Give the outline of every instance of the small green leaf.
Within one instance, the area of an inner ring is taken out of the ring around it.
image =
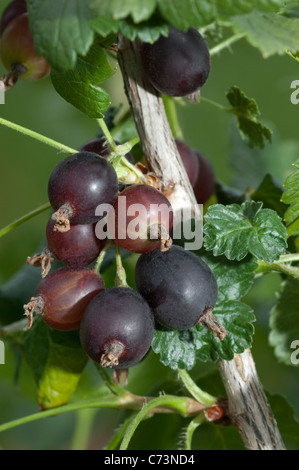
[[[250,146],[263,148],[265,139],[271,142],[272,131],[267,127],[261,124],[258,118],[260,114],[257,104],[254,99],[247,97],[237,86],[232,86],[226,95],[228,100],[232,106],[231,112],[237,116],[238,120],[238,128],[243,139],[247,141]]]
[[[119,25],[119,21],[109,17],[100,16],[102,17],[97,17],[90,20],[89,22],[90,26],[94,29],[96,33],[104,37],[107,36],[112,33],[117,33],[118,31]]]
[[[131,16],[134,22],[137,23],[149,19],[153,13],[156,7],[157,0],[92,0],[90,5],[92,10],[99,16],[111,17],[114,19],[122,19]]]
[[[52,71],[51,76],[52,82],[57,92],[67,101],[90,117],[95,118],[102,118],[110,104],[110,98],[107,92],[96,85],[98,85],[113,75],[114,71],[109,62],[103,49],[96,45],[94,45],[85,57],[79,56],[75,69],[70,71],[62,72],[55,70]]]
[[[282,202],[281,199],[283,195],[283,187],[276,181],[272,175],[267,174],[260,185],[251,195],[251,199],[255,201],[259,201],[263,202],[264,207],[272,209],[276,211],[280,217],[283,217],[287,209],[287,205]]]
[[[282,15],[271,13],[264,13],[256,10],[246,15],[235,16],[231,18],[234,25],[235,32],[239,34],[245,34],[249,43],[260,50],[265,58],[275,54],[285,54],[286,49],[295,54],[299,49],[299,35],[298,22],[297,18],[288,18]]]
[[[94,32],[87,22],[91,17],[91,13],[88,6],[89,1],[75,0],[27,0],[27,5],[29,16],[30,28],[34,38],[36,51],[38,55],[44,55],[52,66],[57,69],[62,70],[72,69],[75,65],[78,54],[85,55],[88,51],[92,44],[94,39]]]
[[[290,206],[287,210],[284,218],[287,224],[287,230],[288,236],[299,235],[299,159],[294,163],[294,167],[298,169],[292,173],[286,180],[284,185],[286,189],[282,197],[282,201],[287,204],[290,204]]]
[[[213,250],[213,255],[218,256],[224,254],[229,260],[242,260],[249,252],[258,258],[267,262],[271,263],[278,259],[280,255],[284,253],[286,249],[286,230],[280,218],[276,212],[270,209],[262,209],[262,203],[245,201],[241,206],[236,204],[225,206],[218,204],[210,206],[205,216],[204,235],[204,245],[207,250]]]
[[[82,348],[80,343],[78,331],[70,332],[62,332],[51,329],[43,322],[41,318],[36,318],[31,329],[26,333],[24,353],[27,360],[33,371],[37,384],[37,400],[42,409],[47,409],[63,405],[69,401],[76,389],[82,372],[87,362],[87,357]]]
[[[282,290],[279,295],[278,303],[272,310],[270,313],[270,330],[269,341],[275,352],[275,354],[279,361],[287,365],[299,365],[299,354],[295,351],[299,349],[299,299],[298,295],[299,287],[299,282],[293,278],[289,278],[283,285]]]
[[[158,4],[159,10],[164,19],[178,29],[186,30],[190,27],[198,28],[212,22],[215,18],[217,13],[215,4],[215,0],[184,0],[183,5],[181,0],[158,0]]]
[[[137,37],[143,42],[147,42],[152,43],[156,41],[159,37],[161,35],[167,36],[169,32],[169,24],[159,17],[155,15],[148,20],[140,23],[136,24],[129,18],[124,19],[119,21],[119,31],[131,41],[135,40]]]

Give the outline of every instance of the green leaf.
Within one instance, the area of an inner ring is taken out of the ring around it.
[[[205,216],[204,233],[204,245],[207,250],[213,250],[213,255],[218,256],[224,254],[229,260],[242,260],[249,252],[258,258],[267,262],[271,263],[278,259],[280,255],[284,253],[286,249],[286,230],[280,218],[276,212],[270,209],[262,209],[262,203],[245,201],[241,206],[234,204],[226,206],[218,204],[210,206]]]
[[[255,201],[259,201],[263,202],[264,207],[272,209],[276,211],[280,217],[283,217],[287,209],[287,205],[282,202],[281,199],[283,195],[283,187],[274,179],[272,175],[267,174],[260,185],[251,195],[251,199]]]
[[[169,32],[169,25],[158,16],[153,16],[150,20],[140,23],[136,24],[129,18],[119,21],[119,31],[131,41],[135,40],[137,37],[143,42],[147,42],[152,43],[156,41],[159,37],[161,35],[167,36]]]
[[[78,330],[71,332],[62,332],[54,330],[49,327],[43,322],[41,318],[36,318],[31,329],[26,333],[25,344],[25,355],[27,360],[33,371],[37,384],[37,399],[39,404],[42,409],[47,409],[63,405],[69,401],[76,389],[82,372],[87,362],[87,357],[81,346],[79,337]]]
[[[215,4],[215,0],[184,0],[183,6],[181,0],[158,0],[158,7],[162,17],[176,28],[179,29],[186,30],[190,27],[198,28],[212,22],[216,16],[217,13]]]
[[[257,263],[254,257],[249,255],[241,261],[237,262],[228,260],[223,256],[214,257],[211,253],[205,253],[204,255],[200,256],[202,260],[206,262],[212,270],[217,280],[218,290],[218,302],[223,302],[231,300],[240,300],[245,296],[253,285]]]
[[[96,85],[98,85],[113,75],[114,71],[109,62],[103,49],[96,45],[93,46],[85,57],[80,56],[74,70],[62,72],[55,70],[52,71],[51,76],[52,82],[56,90],[64,99],[83,112],[92,118],[102,118],[110,104],[110,98],[107,92]]]
[[[109,17],[100,16],[102,17],[97,17],[90,20],[89,22],[90,26],[94,29],[96,33],[104,37],[107,36],[112,33],[117,33],[118,31],[119,25],[119,21]]]
[[[288,236],[299,235],[299,159],[293,165],[298,169],[288,176],[284,185],[286,189],[282,197],[282,201],[287,204],[290,204],[290,206],[287,210],[284,218],[286,222],[287,226],[287,230]]]
[[[297,451],[299,447],[299,423],[295,416],[294,408],[288,403],[285,397],[278,395],[271,395],[266,393],[268,399],[272,410],[278,425],[279,430],[286,445],[288,449],[293,449],[295,444]]]
[[[230,15],[236,15],[250,12],[254,9],[265,11],[278,11],[282,7],[284,3],[280,0],[217,0],[217,4],[218,8],[223,14]]]
[[[260,113],[257,104],[254,99],[247,97],[238,87],[234,86],[227,92],[226,96],[232,107],[231,112],[237,116],[238,120],[238,128],[242,137],[250,146],[263,148],[265,140],[266,139],[271,142],[272,131],[258,120]]]
[[[228,333],[227,337],[222,341],[212,335],[206,328],[201,325],[182,331],[168,331],[156,330],[152,348],[155,352],[160,354],[160,359],[163,364],[173,369],[182,368],[189,370],[194,366],[197,359],[204,362],[215,361],[220,357],[227,360],[232,359],[235,353],[240,353],[252,345],[253,325],[255,318],[251,308],[238,300],[245,295],[253,284],[256,262],[252,257],[248,257],[240,263],[229,261],[223,257],[215,259],[209,252],[200,256],[210,267],[213,271],[217,280],[218,288],[218,300],[213,312],[216,321],[222,324]]]
[[[149,19],[153,13],[156,7],[157,0],[92,0],[90,4],[91,9],[99,16],[111,17],[114,19],[122,19],[131,16],[134,22],[137,23]]]
[[[299,287],[299,282],[293,278],[289,278],[283,285],[282,290],[279,295],[278,304],[270,311],[270,330],[269,341],[274,350],[275,354],[279,361],[287,365],[299,365],[299,353],[296,354],[296,350],[299,350],[299,317],[298,313],[299,309],[299,299],[298,295]]]
[[[27,5],[29,16],[30,28],[34,38],[36,51],[38,55],[44,55],[48,61],[54,68],[62,70],[71,69],[76,65],[77,54],[85,55],[88,51],[92,44],[94,39],[94,32],[87,22],[91,17],[91,13],[88,6],[89,1],[75,0],[27,0]]]
[[[263,13],[258,11],[254,11],[247,15],[234,16],[231,19],[234,25],[235,32],[239,34],[246,34],[246,37],[249,43],[260,50],[264,57],[268,57],[275,54],[283,55],[288,50],[295,54],[299,49],[299,35],[298,20],[295,18],[288,18],[284,16],[273,13]]]

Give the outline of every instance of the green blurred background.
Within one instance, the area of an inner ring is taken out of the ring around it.
[[[291,163],[299,157],[299,106],[290,104],[291,82],[299,77],[299,65],[287,56],[264,58],[243,40],[213,58],[210,77],[202,92],[203,96],[227,106],[225,94],[231,85],[238,85],[248,96],[256,99],[263,119],[274,131],[273,143],[266,145],[264,151],[248,151],[235,134],[235,121],[231,116],[206,103],[178,106],[178,113],[186,144],[201,150],[213,163],[217,179],[229,185],[233,183],[242,189],[259,185],[266,173],[271,172],[282,184],[291,169]],[[50,172],[63,156],[45,145],[4,127],[0,127],[0,150],[1,172],[0,198],[2,227],[47,201],[47,183]],[[97,123],[78,111],[58,96],[48,78],[33,84],[20,81],[15,88],[7,93],[5,105],[0,105],[0,116],[75,148],[94,137],[97,131]],[[119,413],[108,411],[86,411],[31,423],[0,435],[0,448],[9,449],[63,449],[84,447],[87,440],[89,449],[101,449],[108,441],[119,420]],[[277,275],[270,275],[258,281],[246,300],[256,311],[257,319],[253,350],[258,372],[266,390],[273,394],[281,394],[286,397],[299,418],[299,390],[298,369],[278,364],[267,341],[269,311],[275,303],[275,292],[279,289],[280,281]],[[20,360],[16,349],[6,346],[6,365],[0,365],[0,423],[36,412],[35,386],[31,370]],[[36,252],[44,238],[49,213],[43,213],[0,238],[0,282],[3,286],[17,270],[23,266],[27,256]],[[153,449],[176,448],[182,427],[187,425],[183,419],[175,416],[157,416],[142,424],[130,448]],[[130,390],[138,394],[157,393],[162,390],[170,391],[177,387],[176,374],[160,364],[152,352],[142,364],[130,371]],[[79,398],[101,389],[102,383],[90,363],[83,375],[77,394]],[[110,93],[113,106],[123,102],[122,114],[128,107],[119,72],[103,86]],[[198,378],[214,371],[215,366],[199,364],[192,373]],[[211,445],[210,430],[204,427],[197,435],[205,439],[207,448]],[[213,388],[218,381],[217,376],[214,381],[205,382],[207,390],[213,393]],[[130,280],[133,272],[133,260],[126,262]],[[234,163],[244,157],[244,165],[236,171]],[[1,0],[0,15],[8,2]],[[112,280],[113,273],[107,273],[107,281]],[[227,436],[234,435],[235,430],[229,430]],[[0,75],[5,72],[0,63]]]

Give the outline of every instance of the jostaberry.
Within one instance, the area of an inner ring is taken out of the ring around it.
[[[70,228],[70,223],[75,224],[91,224],[96,222],[100,218],[95,213],[97,206],[103,204],[113,205],[117,197],[118,191],[118,181],[116,173],[111,164],[104,158],[94,153],[82,151],[70,156],[66,158],[55,167],[50,176],[48,186],[48,194],[50,202],[55,212],[52,217],[56,222],[55,229],[62,231],[68,231]]]
[[[31,327],[33,320],[33,312],[40,314],[43,320],[50,326],[55,329],[63,331],[68,331],[78,329],[85,309],[94,296],[104,289],[104,284],[102,278],[95,272],[89,269],[78,269],[66,267],[52,272],[41,281],[29,303],[24,305],[25,313],[28,318],[27,330]]]
[[[212,312],[217,300],[218,289],[215,277],[208,265],[193,253],[178,246],[173,246],[167,251],[163,252],[157,250],[141,255],[137,262],[135,270],[135,280],[137,289],[151,307],[157,322],[164,327],[171,330],[182,330],[191,328],[200,322],[215,333],[222,339],[227,335],[224,328],[215,321]]]
[[[128,287],[114,287],[106,290],[100,293],[90,302],[85,311],[80,327],[80,335],[82,347],[93,361],[105,367],[110,367],[116,369],[126,369],[135,365],[141,361],[150,349],[154,334],[154,319],[150,308],[147,303],[139,293]]]
[[[41,79],[47,76],[50,72],[50,66],[43,56],[38,56],[35,51],[33,39],[29,28],[28,13],[24,13],[15,17],[6,27],[2,35],[0,45],[0,55],[2,63],[9,72],[9,76],[4,79],[7,85],[12,86],[20,78],[26,81],[33,81]]]
[[[142,43],[141,56],[143,60],[144,68],[151,83],[159,92],[169,96],[175,96],[179,97],[193,94],[204,85],[209,75],[210,69],[210,57],[208,48],[204,39],[195,28],[190,28],[185,32],[171,27],[169,33],[168,38],[162,35],[154,44]]]

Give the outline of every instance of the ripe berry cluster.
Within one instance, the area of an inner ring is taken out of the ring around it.
[[[78,152],[64,159],[53,170],[48,181],[48,197],[54,211],[46,227],[47,246],[42,253],[27,259],[30,264],[42,267],[42,279],[29,303],[24,306],[28,321],[27,329],[32,326],[34,312],[40,315],[49,326],[59,330],[67,331],[80,328],[81,343],[88,356],[100,365],[118,370],[126,369],[140,362],[146,355],[150,348],[156,328],[182,330],[191,328],[200,322],[221,339],[226,335],[225,329],[214,320],[212,313],[217,299],[217,283],[211,269],[197,256],[173,244],[170,237],[173,221],[172,208],[166,196],[155,187],[145,184],[146,179],[125,187],[118,181],[116,160],[109,158],[110,151],[104,138],[90,140],[81,146]],[[95,267],[87,267],[101,255],[108,233],[114,244],[126,250],[141,254],[135,268],[136,291],[124,284],[105,290],[104,282],[98,272],[98,262]],[[202,155],[186,146],[182,141],[176,140],[177,147],[199,202],[206,202],[214,190],[214,177],[212,167]],[[184,33],[171,29],[169,38],[181,54],[183,49],[177,45],[181,39],[188,44],[187,65],[192,62],[192,55],[201,51],[199,66],[205,68],[209,62],[209,58],[203,38],[192,30]],[[179,83],[180,92],[193,93],[205,82],[209,72],[191,67],[189,80],[184,89]],[[155,58],[150,49],[156,47],[167,50],[164,37],[152,46],[144,45],[144,56],[148,59],[147,66]],[[137,231],[134,222],[136,215],[135,204],[143,208]],[[52,259],[58,260],[67,266],[50,272]],[[132,154],[127,154],[127,165],[135,163]],[[99,238],[96,228],[100,221],[103,229]],[[97,215],[99,206],[105,206],[107,211]],[[177,90],[160,90],[176,96]],[[160,211],[162,205],[166,210]],[[150,67],[149,74],[153,73]]]

